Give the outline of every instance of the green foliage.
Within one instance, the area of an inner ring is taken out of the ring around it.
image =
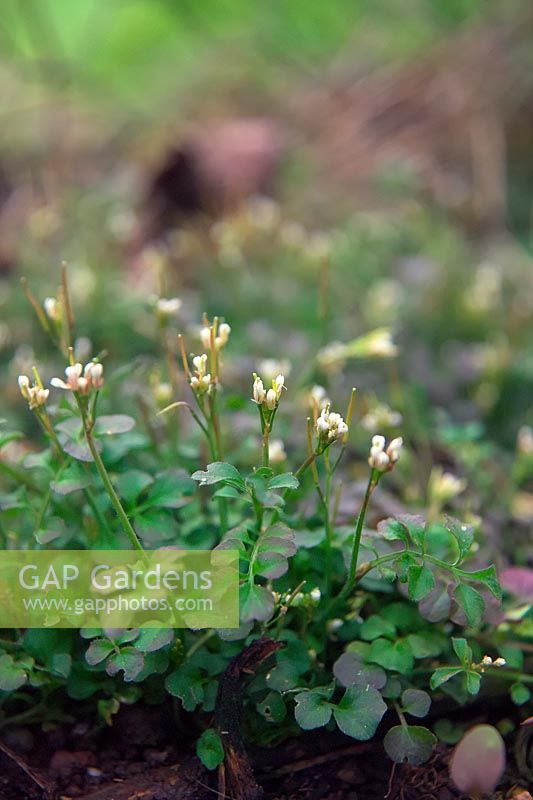
[[[221,764],[224,758],[224,751],[221,739],[217,732],[212,727],[205,730],[197,741],[196,748],[197,755],[207,769],[212,770]]]

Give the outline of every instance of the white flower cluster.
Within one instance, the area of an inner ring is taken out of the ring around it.
[[[330,407],[328,404],[322,411],[316,422],[316,430],[320,444],[324,447],[342,438],[348,431],[348,426],[340,414],[335,412],[330,412]]]
[[[385,437],[380,435],[375,435],[372,439],[372,443],[368,460],[369,465],[380,472],[385,472],[391,470],[400,458],[403,441],[402,437],[394,438],[385,449],[386,442]]]
[[[42,387],[36,384],[32,386],[29,378],[23,374],[18,377],[18,383],[21,394],[27,400],[30,411],[45,405],[46,402],[49,395],[49,390]]]
[[[104,384],[103,371],[103,365],[95,361],[90,361],[83,367],[81,363],[76,363],[67,367],[65,370],[66,381],[59,378],[53,378],[50,383],[53,387],[80,393],[80,394],[85,395],[89,394],[91,390],[100,390]]]
[[[192,359],[193,366],[196,374],[191,377],[189,382],[192,390],[198,395],[203,395],[208,391],[211,385],[211,374],[207,372],[208,355],[204,353],[204,354],[196,356]]]
[[[252,401],[258,405],[262,406],[271,411],[277,408],[283,389],[286,389],[284,375],[280,374],[272,380],[271,388],[266,391],[263,382],[255,372],[254,375]]]
[[[216,330],[216,335],[214,339],[214,344],[217,351],[227,344],[231,331],[230,325],[226,323],[221,323]],[[203,346],[207,349],[211,349],[211,327],[204,325],[200,331],[200,338]]]

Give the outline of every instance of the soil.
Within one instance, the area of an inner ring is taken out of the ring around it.
[[[229,795],[220,793],[216,773],[207,773],[191,751],[190,741],[197,736],[192,732],[180,741],[169,709],[155,706],[123,707],[111,727],[94,731],[84,724],[61,725],[48,730],[26,727],[4,731],[0,757],[0,800],[206,800]],[[439,745],[430,761],[421,767],[393,766],[379,742],[359,743],[340,734],[322,730],[310,733],[270,749],[258,749],[251,752],[255,776],[266,800],[458,800],[462,797],[449,783],[447,765],[451,749]],[[494,796],[499,799],[531,800],[525,781],[511,764],[506,777],[504,790]],[[525,793],[518,796],[518,787]]]

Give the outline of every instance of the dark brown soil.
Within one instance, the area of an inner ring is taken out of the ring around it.
[[[71,800],[209,800],[222,796],[217,789],[217,775],[204,770],[191,751],[191,744],[197,733],[190,730],[190,737],[177,732],[168,709],[136,706],[123,709],[115,719],[114,726],[91,733],[88,726],[78,724],[43,731],[37,728],[22,728],[4,732],[3,744],[8,750],[0,755],[0,800]],[[447,765],[450,750],[440,746],[430,762],[420,767],[401,766],[394,768],[379,742],[358,743],[340,734],[321,730],[305,735],[272,749],[260,749],[251,753],[257,781],[264,791],[264,800],[456,800],[462,796],[449,785]],[[498,798],[516,797],[516,786],[526,789],[527,782],[511,768],[505,782],[505,790],[494,796]],[[519,800],[532,800],[527,793]]]

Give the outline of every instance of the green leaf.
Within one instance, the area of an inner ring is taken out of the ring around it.
[[[474,540],[474,527],[463,523],[458,520],[448,517],[445,522],[445,528],[455,537],[457,544],[459,553],[457,563],[461,563],[468,554]]]
[[[423,517],[419,515],[402,514],[397,517],[397,521],[401,523],[407,530],[410,538],[415,545],[421,548],[423,547],[425,536],[425,521]]]
[[[400,520],[393,518],[388,518],[379,522],[377,528],[378,532],[385,540],[390,541],[398,540],[403,542],[407,547],[409,544],[408,528]]]
[[[405,760],[414,765],[419,765],[425,763],[430,757],[437,740],[433,733],[424,727],[420,726],[405,726],[399,725],[390,729],[385,736],[383,744],[386,751],[390,758],[397,763],[401,763]]]
[[[466,674],[466,687],[469,694],[474,695],[478,695],[481,685],[481,675],[473,670],[469,670]]]
[[[466,584],[461,583],[454,591],[454,596],[457,602],[465,614],[467,623],[469,627],[477,627],[481,624],[485,610],[485,602],[482,596],[478,591]]]
[[[385,669],[398,672],[402,674],[407,674],[412,670],[414,663],[414,658],[411,650],[409,646],[405,641],[399,640],[395,642],[380,638],[372,642],[366,660],[373,663],[377,663]]]
[[[85,654],[85,658],[88,664],[93,666],[101,662],[107,658],[114,649],[113,643],[107,639],[94,639],[91,643]]]
[[[258,574],[271,579],[278,578],[288,570],[288,558],[296,554],[296,548],[294,532],[282,524],[277,524],[267,529],[261,536],[255,551],[255,556],[252,567],[254,574]]]
[[[139,635],[135,642],[136,649],[143,653],[150,653],[161,649],[174,640],[174,632],[172,629],[162,628],[142,627],[140,631]]]
[[[86,487],[89,483],[88,477],[80,475],[76,469],[71,468],[68,472],[62,474],[59,480],[54,480],[50,482],[50,489],[55,493],[61,496],[66,496],[72,493],[80,490]]]
[[[338,726],[343,733],[361,741],[370,739],[374,734],[387,708],[378,690],[372,687],[349,686],[340,702],[334,709],[333,713]]]
[[[529,701],[531,697],[531,692],[528,687],[521,683],[514,683],[510,689],[510,695],[513,703],[519,706],[523,705]]]
[[[299,481],[293,473],[288,472],[276,476],[270,479],[267,484],[267,490],[282,489],[288,489],[295,490],[300,486]]]
[[[52,655],[49,663],[51,672],[55,675],[66,679],[70,673],[72,665],[72,659],[70,655],[66,653],[57,653]]]
[[[44,545],[48,544],[64,535],[66,532],[66,527],[64,519],[54,516],[46,520],[46,524],[35,533],[35,538],[37,542]]]
[[[186,664],[181,666],[169,675],[167,677],[165,681],[165,688],[170,694],[181,699],[183,706],[186,711],[193,711],[202,701],[204,697],[204,691],[202,683],[201,674],[199,669]]]
[[[463,571],[455,568],[454,573],[465,580],[482,582],[493,595],[497,599],[501,601],[502,597],[502,590],[498,580],[495,566],[492,565],[484,569],[472,572]]]
[[[433,673],[430,680],[430,688],[434,690],[455,676],[463,672],[463,667],[442,667],[436,669]]]
[[[153,477],[147,473],[137,470],[129,470],[118,475],[115,480],[115,486],[120,497],[127,505],[134,505],[140,494],[148,488],[153,482]]]
[[[205,767],[210,770],[214,770],[221,764],[224,759],[224,748],[220,737],[216,731],[212,728],[207,728],[196,742],[196,753],[199,758]]]
[[[127,433],[129,431],[136,425],[135,420],[130,416],[122,414],[115,415],[103,415],[96,418],[93,430],[95,436],[110,435]]]
[[[176,470],[170,470],[158,474],[148,493],[146,500],[146,505],[161,508],[181,508],[185,503],[184,496],[192,495],[196,486],[189,477]]]
[[[26,672],[22,667],[18,666],[11,655],[5,654],[0,656],[0,690],[7,692],[13,691],[19,688],[28,681],[28,676]]]
[[[114,652],[108,659],[106,663],[106,671],[112,678],[122,670],[124,674],[123,681],[128,682],[135,680],[142,670],[144,665],[144,659],[142,654],[133,647],[123,647],[119,653]]]
[[[351,685],[365,686],[369,685],[377,689],[382,689],[385,685],[387,681],[387,675],[381,667],[373,665],[365,665],[360,655],[356,653],[346,652],[339,657],[333,666],[333,673],[341,685],[347,687]]]
[[[193,473],[192,479],[197,481],[202,485],[212,485],[220,482],[224,482],[234,486],[242,491],[246,488],[244,481],[236,467],[226,462],[213,462],[208,465],[205,471],[199,470]]]
[[[452,644],[454,651],[459,659],[465,666],[469,666],[472,662],[472,651],[465,638],[456,638],[452,637]]]
[[[402,703],[403,711],[418,718],[423,718],[428,714],[431,704],[431,699],[428,693],[422,690],[416,689],[406,689],[402,695]]]
[[[426,565],[414,565],[409,567],[408,572],[408,590],[410,599],[414,602],[419,602],[432,591],[435,585],[435,580],[432,572]]]
[[[299,726],[304,730],[308,730],[322,727],[328,723],[332,714],[332,708],[329,701],[332,693],[332,689],[318,688],[296,694],[294,699],[296,703],[295,712],[295,718]]]
[[[419,659],[438,656],[443,652],[447,644],[447,640],[445,636],[439,632],[433,631],[424,631],[423,633],[409,634],[406,638],[415,658]]]
[[[246,622],[254,620],[262,622],[267,621],[272,615],[274,608],[274,598],[272,592],[265,587],[246,582],[240,589],[240,599],[241,621]]]
[[[396,630],[395,626],[389,621],[383,617],[378,615],[372,615],[362,622],[360,632],[361,638],[367,641],[371,641],[380,637],[394,637]]]
[[[285,719],[287,712],[285,704],[280,694],[274,691],[270,691],[267,695],[264,700],[257,704],[256,708],[258,712],[267,722],[280,724]]]

